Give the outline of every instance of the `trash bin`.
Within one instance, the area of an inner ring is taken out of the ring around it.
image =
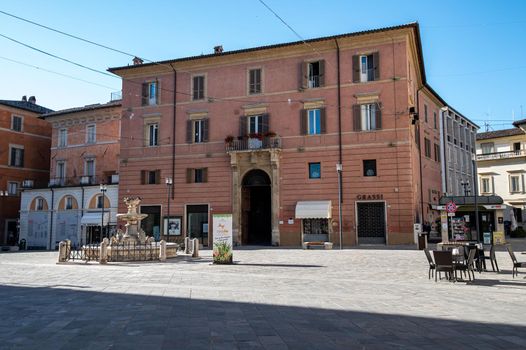
[[[19,250],[25,250],[26,248],[26,241],[27,240],[24,239],[20,240],[19,245]]]
[[[427,249],[427,238],[428,234],[426,233],[419,233],[418,236],[418,249],[420,250],[424,250],[426,247]]]

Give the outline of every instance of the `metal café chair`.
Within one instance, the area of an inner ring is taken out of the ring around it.
[[[512,274],[514,279],[515,275],[518,275],[518,268],[526,268],[526,262],[519,262],[516,257],[513,250],[512,249],[511,245],[506,245],[507,250],[511,258],[513,263],[513,265]]]
[[[489,256],[484,255],[484,260],[490,260],[493,272],[496,269],[497,272],[500,272],[496,258],[495,251],[495,247],[492,243],[492,245],[490,245],[490,249]]]
[[[428,249],[424,249],[425,254],[427,258],[429,265],[428,278],[429,280],[432,276],[433,277],[435,269],[435,264],[429,250]]]
[[[437,280],[437,274],[441,278],[441,272],[444,272],[446,276],[449,280],[452,280],[453,275],[455,271],[453,264],[453,257],[451,251],[433,251],[433,255],[435,263],[435,283]]]

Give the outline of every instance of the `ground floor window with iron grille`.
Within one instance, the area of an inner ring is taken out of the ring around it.
[[[328,219],[303,219],[303,233],[306,234],[327,234],[329,233],[328,224]]]

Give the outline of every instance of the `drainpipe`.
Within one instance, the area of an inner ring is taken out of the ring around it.
[[[81,215],[81,219],[84,213],[84,204],[85,194],[85,190],[84,186],[81,186],[82,191],[81,200],[81,209],[80,213]],[[82,242],[82,226],[80,223],[80,237],[79,241]],[[81,220],[80,219],[80,221],[81,224]]]
[[[447,154],[446,150],[447,142],[447,131],[446,127],[447,121],[447,113],[449,107],[445,106],[441,108],[441,113],[439,127],[440,125],[440,134],[441,160],[440,158],[441,163],[442,185],[442,195],[447,194],[448,191],[447,182],[448,169],[447,164]]]
[[[421,214],[420,223],[424,222],[424,211],[423,188],[423,181],[422,158],[421,145],[422,141],[420,131],[420,126],[419,93],[424,87],[423,86],[417,90],[416,97],[417,112],[419,116],[418,122],[416,123],[415,124],[415,128],[418,132],[418,142],[419,165],[420,187],[420,191],[421,199],[420,197]]]
[[[171,196],[172,200],[174,199],[175,183],[175,158],[176,144],[175,140],[176,132],[176,102],[177,80],[177,72],[171,63],[170,66],[172,68],[174,75],[173,99],[173,116],[172,139],[172,174],[173,184],[170,189],[171,191]]]
[[[337,83],[338,97],[337,101],[338,111],[338,137],[339,155],[337,167],[338,181],[338,199],[339,221],[339,231],[340,251],[343,246],[343,236],[342,229],[343,223],[342,206],[343,200],[342,177],[342,172],[343,168],[342,161],[342,138],[341,115],[341,92],[340,69],[340,50],[337,38],[335,41],[337,52]]]
[[[52,250],[52,244],[53,230],[53,226],[54,206],[54,191],[53,187],[49,188],[51,189],[52,196],[51,197],[51,216],[50,223],[49,242],[49,250]]]

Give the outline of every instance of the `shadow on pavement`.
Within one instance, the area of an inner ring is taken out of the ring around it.
[[[526,327],[486,322],[475,322],[414,316],[274,305],[161,296],[108,293],[67,289],[0,286],[0,348],[13,349],[24,348],[47,349],[233,349],[256,347],[271,349],[423,349],[445,348],[516,349],[526,347]]]

